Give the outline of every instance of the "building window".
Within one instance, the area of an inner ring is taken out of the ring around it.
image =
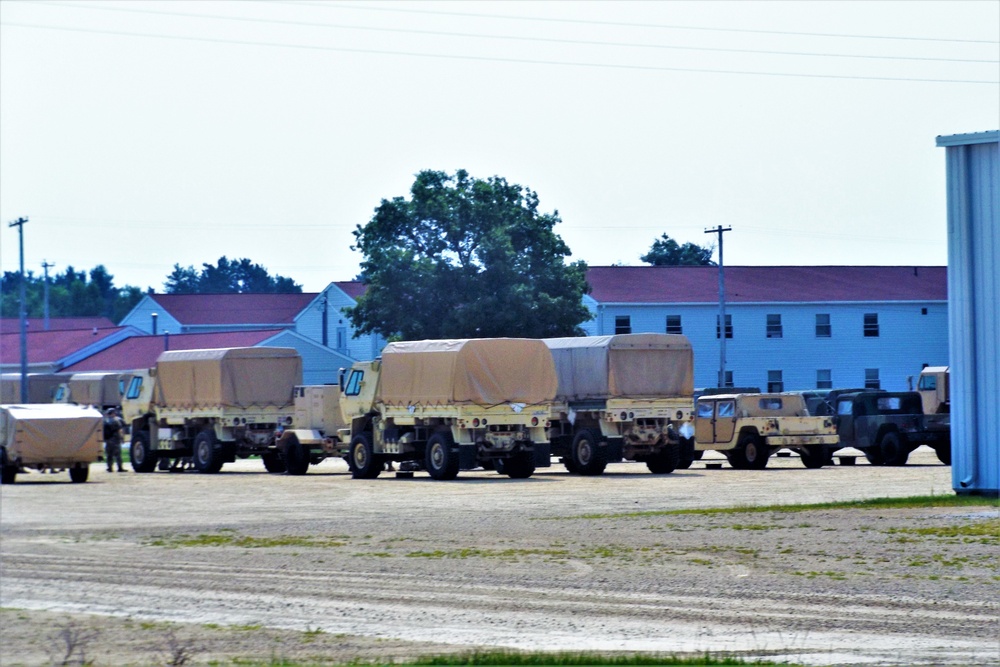
[[[829,369],[821,369],[817,371],[816,389],[829,389],[833,387],[832,380],[832,371]]]
[[[728,314],[725,317],[726,326],[726,330],[725,334],[727,339],[733,338],[733,331],[732,316]],[[716,338],[718,339],[720,334],[719,329],[719,317],[720,316],[716,315]]]
[[[877,313],[865,313],[864,318],[863,333],[864,337],[879,337],[879,325]]]
[[[831,319],[829,314],[816,314],[816,338],[828,338],[832,336],[832,332]]]
[[[681,317],[680,315],[666,315],[666,334],[681,334],[683,333]]]
[[[630,320],[630,316],[615,316],[615,334],[630,334],[632,331]]]
[[[766,317],[766,338],[782,338],[783,334],[781,318],[781,314],[768,314]]]
[[[768,376],[767,391],[770,393],[776,393],[784,391],[783,376],[783,372],[780,370],[768,370]]]
[[[879,375],[879,369],[865,369],[865,389],[877,390],[881,389]]]
[[[727,370],[724,374],[724,378],[723,382],[718,386],[722,387],[734,387],[733,372]]]
[[[342,353],[346,353],[347,345],[347,327],[338,327],[336,333],[336,349]]]

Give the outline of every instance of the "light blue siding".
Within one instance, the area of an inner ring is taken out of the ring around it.
[[[331,349],[325,348],[316,342],[290,330],[286,330],[264,341],[258,346],[275,347],[290,347],[296,349],[302,357],[303,363],[303,383],[308,385],[333,384],[338,383],[338,372],[340,368],[350,367],[352,360],[337,353]]]
[[[119,326],[132,326],[146,334],[152,334],[153,313],[157,314],[156,334],[162,334],[168,332],[176,334],[183,333],[180,322],[175,319],[149,295],[145,295],[135,307],[120,321]]]
[[[1000,492],[1000,344],[1000,268],[997,264],[1000,253],[1000,130],[984,133],[937,138],[937,145],[946,147],[949,256],[948,291],[952,307],[950,320],[952,464],[953,489],[960,493],[978,492],[995,494]]]

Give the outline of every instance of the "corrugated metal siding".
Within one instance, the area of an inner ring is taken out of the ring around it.
[[[1000,254],[1000,132],[938,137],[937,144],[946,148],[949,252],[949,274],[951,382],[951,415],[953,450],[952,468],[953,488],[960,493],[977,492],[1000,493],[1000,359],[997,352],[1000,347],[1000,269],[997,265]]]

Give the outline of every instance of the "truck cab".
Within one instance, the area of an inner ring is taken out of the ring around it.
[[[922,411],[926,415],[950,413],[950,368],[943,366],[929,366],[922,369],[917,384],[917,390],[921,397]]]

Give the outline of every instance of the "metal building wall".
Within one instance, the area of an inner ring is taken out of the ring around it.
[[[937,137],[937,145],[946,148],[949,267],[948,275],[951,384],[952,476],[956,493],[998,493],[1000,489],[1000,325],[1000,174],[1000,130],[982,133]]]

